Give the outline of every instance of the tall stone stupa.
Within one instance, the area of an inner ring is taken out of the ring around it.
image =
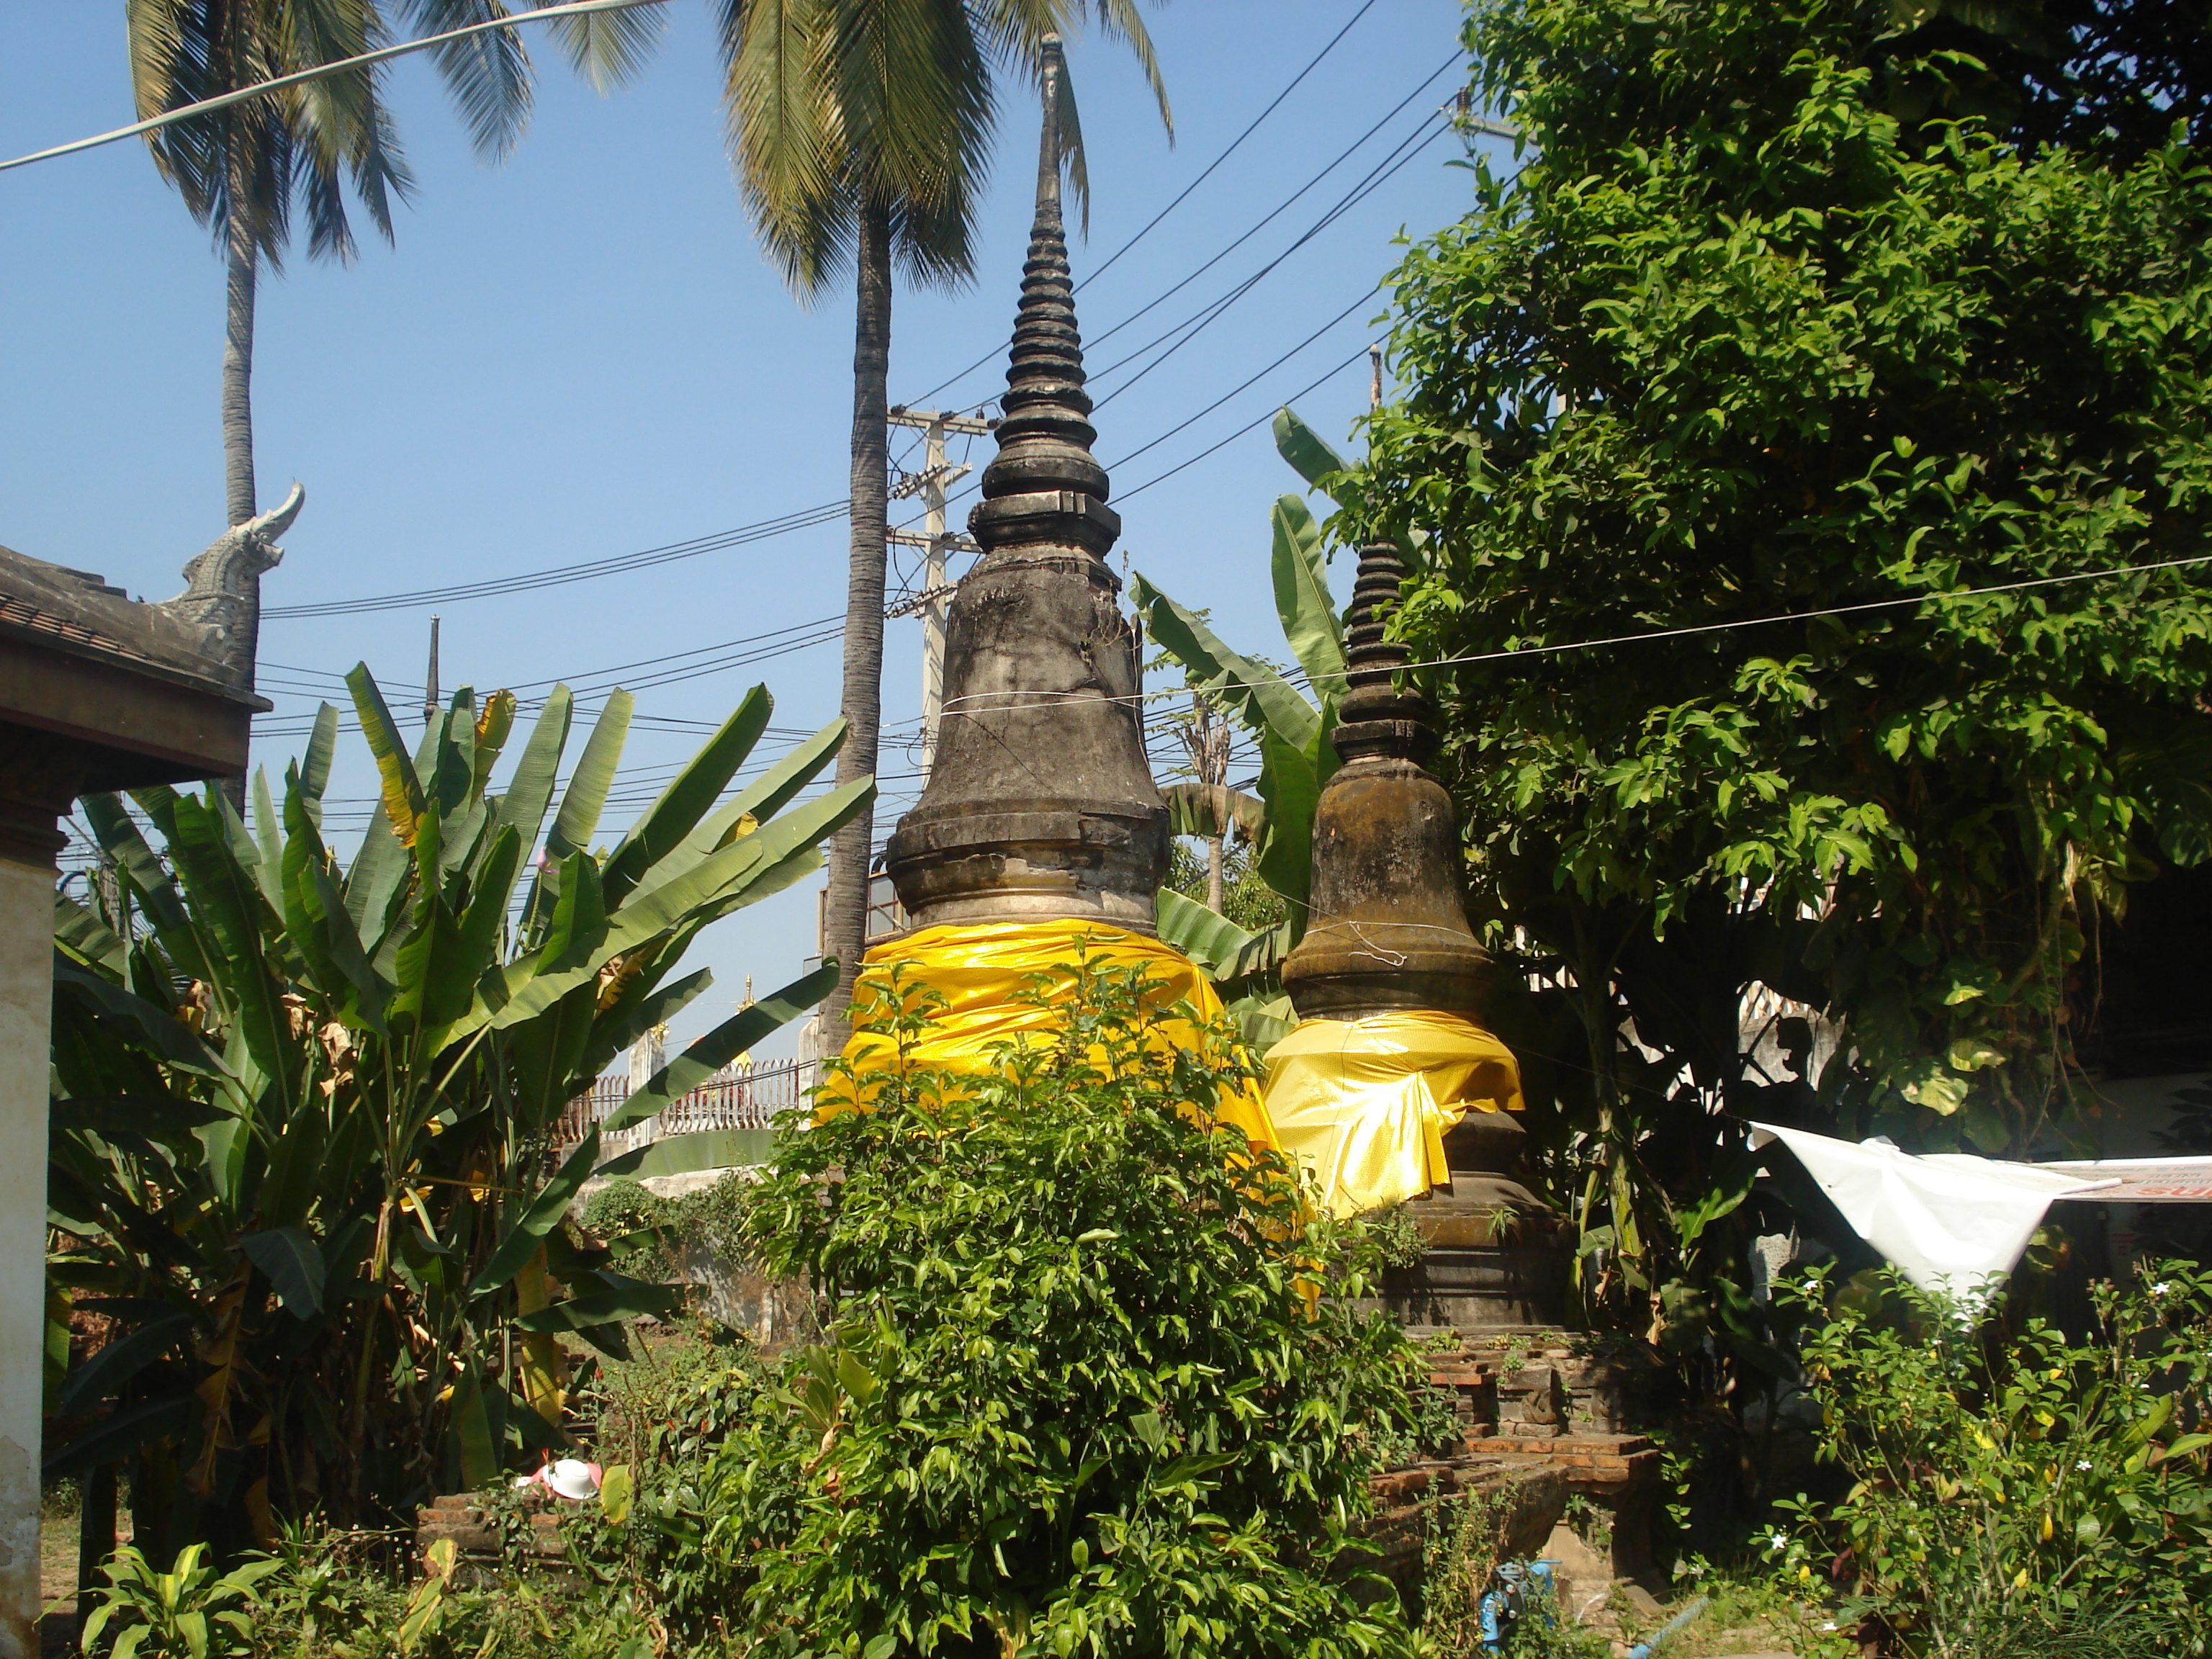
[[[1119,607],[1121,585],[1104,559],[1121,528],[1094,443],[1060,202],[1062,59],[1056,39],[1046,46],[1045,108],[1034,222],[1014,331],[996,456],[985,471],[969,526],[983,556],[960,583],[947,616],[943,711],[933,769],[920,803],[902,817],[887,847],[887,869],[914,926],[1081,918],[1151,936],[1169,848],[1168,812],[1149,769],[1143,741],[1140,639]]]

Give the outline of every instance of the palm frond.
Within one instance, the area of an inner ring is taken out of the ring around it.
[[[497,29],[432,48],[430,52],[479,153],[496,159],[506,156],[527,127],[534,104],[535,76],[520,29]],[[502,0],[400,0],[399,13],[420,35],[437,33],[514,15]]]
[[[965,6],[942,0],[822,0],[830,15],[836,99],[845,139],[845,183],[860,198],[890,209],[896,234],[894,249],[911,277],[937,285],[955,285],[971,274],[973,230],[992,140],[995,97],[989,63]]]
[[[1161,120],[1171,143],[1175,135],[1174,119],[1167,90],[1149,33],[1136,0],[1090,0],[1090,7],[1103,38],[1126,42],[1135,57],[1155,99]]]
[[[813,298],[849,266],[854,243],[854,199],[839,185],[846,153],[845,137],[830,73],[829,13],[822,0],[719,0],[716,21],[726,73],[726,113],[729,146],[742,194],[768,251],[801,299]]]
[[[1059,161],[1065,168],[1067,191],[1077,205],[1082,233],[1087,237],[1089,228],[1090,191],[1085,147],[1073,80],[1063,61],[1057,91],[1057,110],[1060,145]]]
[[[629,82],[640,72],[664,33],[665,19],[661,8],[639,8],[556,20],[551,25],[555,37],[572,64],[602,94]]]

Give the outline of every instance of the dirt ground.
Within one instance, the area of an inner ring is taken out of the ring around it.
[[[76,1595],[78,1565],[79,1517],[74,1513],[42,1515],[40,1538],[40,1567],[41,1629],[46,1653],[50,1655],[66,1651],[73,1641],[76,1625]],[[118,1543],[128,1543],[131,1536],[127,1516],[121,1518]]]

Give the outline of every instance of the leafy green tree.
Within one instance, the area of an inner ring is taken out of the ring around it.
[[[1224,848],[1218,872],[1221,902],[1216,913],[1249,933],[1263,933],[1286,921],[1286,905],[1258,874],[1249,842],[1241,842]],[[1206,903],[1217,872],[1183,839],[1171,845],[1169,876],[1164,888],[1199,903]]]
[[[1475,168],[1474,211],[1412,249],[1397,271],[1393,358],[1407,390],[1371,420],[1371,458],[1334,480],[1347,534],[1388,533],[1413,552],[1402,627],[1446,719],[1446,751],[1495,948],[1558,988],[1499,1011],[1532,1075],[1532,1123],[1561,1155],[1553,1174],[1583,1228],[1583,1285],[1593,1314],[1661,1342],[1716,1412],[1765,1363],[1764,1316],[1743,1292],[1747,1235],[1782,1224],[1723,1109],[2003,1155],[2065,1131],[2081,1084],[2073,1045],[2095,1008],[2087,941],[2141,879],[2212,851],[2212,726],[2204,711],[2212,586],[2198,556],[2208,522],[2211,176],[2191,147],[2048,149],[1899,88],[1978,88],[1988,70],[1851,1],[1502,0],[1471,14],[1477,104],[1506,109],[1525,135],[1517,169]]]
[[[852,732],[837,770],[841,782],[874,774],[878,760],[888,507],[887,386],[894,264],[921,283],[957,287],[972,276],[971,232],[989,161],[1000,76],[1035,83],[1058,58],[1057,37],[1092,18],[1105,36],[1129,43],[1169,119],[1165,94],[1136,0],[718,0],[731,144],[742,189],[761,237],[800,297],[810,301],[849,274],[856,284],[854,390],[850,449],[850,549],[841,708]],[[848,965],[825,1014],[839,1043],[863,947],[873,819],[864,812],[833,844],[826,916],[828,949]],[[1056,169],[1066,162],[1078,202],[1087,202],[1087,171],[1079,124],[1063,67],[1058,69]]]
[[[777,1650],[811,1654],[1408,1655],[1413,1644],[1393,1600],[1359,1594],[1349,1531],[1370,1507],[1366,1474],[1453,1437],[1449,1411],[1426,1410],[1418,1350],[1380,1314],[1358,1310],[1372,1265],[1366,1234],[1310,1213],[1286,1169],[1215,1123],[1203,1104],[1252,1074],[1225,1024],[1199,1048],[1160,1042],[1149,1028],[1176,1013],[1146,998],[1139,974],[1075,964],[1035,993],[1066,1012],[1056,1039],[1004,1052],[993,1074],[955,1077],[899,1062],[870,1079],[871,1104],[786,1136],[774,1171],[746,1191],[745,1240],[768,1269],[813,1283],[832,1341],[793,1352],[745,1431],[727,1442],[708,1498],[708,1549],[750,1585],[728,1599]],[[863,1017],[902,1047],[926,1029],[937,1000],[903,978]]]
[[[617,1052],[702,994],[712,975],[676,969],[701,929],[819,869],[818,844],[868,798],[866,781],[799,802],[842,737],[834,724],[733,792],[730,784],[770,719],[771,698],[757,688],[611,851],[589,850],[619,759],[632,700],[614,691],[555,800],[573,707],[565,686],[550,696],[501,793],[488,790],[514,720],[513,696],[459,694],[410,759],[374,682],[356,668],[353,701],[383,780],[383,806],[349,866],[337,860],[319,829],[337,716],[325,706],[303,760],[288,769],[281,812],[262,781],[250,830],[218,792],[87,798],[84,811],[115,875],[96,909],[62,897],[58,915],[50,1206],[58,1230],[48,1270],[58,1328],[79,1310],[115,1322],[109,1341],[58,1382],[56,1476],[130,1464],[137,1543],[155,1561],[200,1538],[231,1551],[317,1509],[339,1525],[389,1522],[431,1493],[483,1484],[511,1457],[563,1443],[567,1339],[619,1352],[624,1319],[671,1306],[668,1289],[622,1275],[562,1224],[579,1184],[599,1165],[599,1126],[554,1167],[562,1111]],[[648,1116],[821,994],[821,970],[709,1031],[629,1098],[610,1126]]]

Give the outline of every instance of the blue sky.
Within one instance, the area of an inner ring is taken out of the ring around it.
[[[757,250],[730,176],[704,0],[671,0],[661,51],[633,87],[599,98],[543,46],[537,118],[503,165],[479,163],[426,64],[396,65],[389,91],[420,189],[390,248],[370,238],[350,268],[295,259],[262,288],[255,385],[258,483],[265,507],[296,477],[309,494],[264,604],[309,605],[513,575],[674,544],[842,499],[850,405],[851,302],[842,292],[804,309]],[[222,267],[136,141],[0,175],[5,398],[0,401],[0,543],[160,599],[180,589],[179,568],[222,527],[216,400]],[[1340,444],[1368,398],[1364,356],[1304,389],[1374,338],[1395,238],[1449,224],[1469,204],[1457,140],[1433,137],[1155,368],[1145,355],[1096,383],[1100,439],[1132,563],[1247,650],[1283,657],[1266,568],[1267,505],[1295,482],[1261,425],[1194,459],[1285,398]],[[1377,0],[1296,90],[1193,194],[1078,296],[1093,375],[1196,313],[1284,252],[1406,141],[1459,84],[1455,0]],[[445,687],[636,680],[605,670],[774,632],[842,611],[846,533],[840,521],[626,575],[441,605]],[[1183,0],[1149,12],[1177,125],[1171,146],[1124,51],[1087,38],[1069,51],[1091,154],[1091,233],[1073,250],[1081,280],[1202,172],[1358,9],[1359,0]],[[972,285],[953,295],[901,289],[895,301],[892,400],[973,407],[999,391],[1027,227],[1036,116],[1012,91]],[[0,151],[15,155],[121,125],[131,117],[119,3],[49,0],[0,13],[7,76]],[[835,642],[646,688],[604,836],[611,838],[753,683],[777,696],[776,728],[813,730],[837,712]],[[264,687],[277,701],[256,757],[279,774],[321,689],[343,706],[336,675],[365,659],[400,704],[420,695],[430,607],[268,621],[262,639]],[[676,1026],[679,1042],[726,1015],[749,974],[763,993],[796,976],[815,946],[811,888],[738,913],[694,947],[718,983]],[[921,625],[888,625],[882,836],[915,792],[902,742],[917,713]],[[331,786],[333,831],[365,823],[371,787],[365,750],[349,735]],[[1102,337],[1281,206],[1279,216],[1125,330]],[[1381,129],[1294,203],[1281,204],[1380,120]]]

